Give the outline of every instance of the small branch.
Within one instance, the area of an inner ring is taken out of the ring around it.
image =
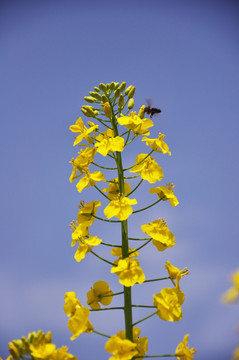
[[[102,221],[114,223],[119,223],[122,221],[118,220],[110,220],[101,218],[93,214],[90,215],[97,219]]]
[[[146,207],[138,210],[133,211],[133,214],[143,211],[150,208],[151,207],[155,205],[160,201],[162,200],[160,199],[157,200],[157,201]]]
[[[138,321],[132,324],[132,326],[134,326],[139,323],[155,315],[155,313],[156,315],[158,311],[156,311],[154,312],[146,317],[145,317]]]
[[[104,167],[94,162],[90,163],[100,168],[108,170],[117,170],[117,167],[112,167],[114,168],[108,167]]]
[[[106,246],[115,247],[121,248],[123,246],[119,245],[116,245],[110,244],[103,242],[101,242],[101,244]]]
[[[151,150],[150,153],[145,156],[142,160],[135,164],[127,168],[123,169],[123,171],[129,170],[133,168],[133,167],[138,165],[142,163],[145,159],[151,155],[154,150]]]
[[[144,283],[151,282],[164,280],[168,279],[172,279],[169,277],[165,277],[163,278],[152,279],[146,280],[142,283]],[[137,282],[136,285],[138,284]]]
[[[133,253],[139,250],[148,244],[152,239],[151,237],[148,241],[136,249],[128,253],[128,256]]]
[[[130,237],[127,239],[137,241],[142,241],[152,239],[150,238],[132,238]]]
[[[93,330],[93,333],[100,335],[105,337],[110,338],[111,336],[105,334],[97,331],[95,330]]]
[[[131,179],[136,178],[140,176],[140,174],[137,175],[128,177],[124,177],[124,179]]]
[[[133,360],[137,358],[156,358],[171,357],[176,357],[176,354],[167,354],[163,355],[147,355],[135,356],[131,359]]]
[[[140,181],[132,191],[128,194],[127,193],[127,197],[131,195],[131,194],[137,190],[137,189],[141,184],[144,180],[145,179],[141,179]]]
[[[101,193],[101,195],[108,199],[110,202],[110,200],[107,195],[102,192],[95,184],[94,186],[97,190],[97,191]]]
[[[155,308],[155,306],[151,305],[152,306],[148,305],[132,305],[132,307],[136,307],[147,308]]]
[[[91,249],[90,253],[92,253],[92,254],[100,259],[105,262],[113,266],[117,266],[117,265],[103,258],[97,254],[93,251]]]
[[[93,311],[97,311],[95,312],[100,311],[115,310],[121,309],[122,310],[124,310],[124,307],[109,307],[111,308],[106,308],[94,309],[90,309],[91,313]]]
[[[102,296],[102,298],[105,297],[118,296],[116,295],[124,294],[124,291],[122,291],[120,292],[111,294]]]

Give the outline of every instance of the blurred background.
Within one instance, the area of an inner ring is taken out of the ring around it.
[[[156,156],[166,175],[161,184],[171,181],[176,185],[175,191],[180,203],[176,208],[171,208],[168,202],[156,206],[151,210],[129,219],[130,234],[142,236],[140,225],[163,216],[176,237],[176,245],[162,253],[149,244],[139,259],[147,278],[166,276],[165,261],[169,260],[179,268],[188,267],[191,274],[180,281],[186,298],[183,308],[183,319],[177,323],[165,322],[155,316],[141,324],[141,335],[149,337],[149,354],[171,354],[186,333],[190,333],[189,344],[199,350],[194,359],[207,360],[225,360],[230,359],[239,339],[237,331],[239,324],[238,307],[221,304],[220,296],[230,287],[229,275],[238,268],[238,175],[238,116],[239,74],[238,70],[239,50],[239,1],[152,1],[50,1],[22,1],[2,0],[0,4],[1,140],[1,183],[0,342],[0,354],[4,359],[8,353],[8,342],[39,329],[52,331],[53,341],[58,346],[67,345],[71,353],[81,359],[106,359],[111,356],[104,351],[105,338],[95,335],[83,334],[72,342],[63,308],[65,291],[75,291],[83,304],[86,305],[86,293],[96,280],[107,279],[114,291],[119,291],[118,276],[109,274],[111,269],[90,254],[79,264],[74,259],[75,248],[70,248],[71,236],[68,225],[76,217],[80,200],[99,200],[100,196],[95,189],[88,189],[80,194],[69,180],[71,165],[67,162],[77,155],[78,149],[72,147],[74,136],[68,129],[81,114],[84,96],[101,82],[125,81],[136,86],[135,111],[150,97],[154,106],[162,109],[162,113],[154,118],[155,126],[151,133],[153,137],[162,131],[173,155]],[[112,334],[123,328],[123,315],[120,311],[91,313],[91,318],[96,330]],[[152,295],[171,282],[162,282],[134,286],[133,291],[133,303],[152,304]],[[91,230],[107,242],[120,243],[120,228],[107,227],[96,221]],[[135,209],[149,204],[156,199],[148,193],[149,186],[145,184],[134,194],[139,203]],[[126,164],[133,164],[136,154],[148,150],[139,140],[124,159]],[[150,313],[150,311],[133,311],[135,321]],[[95,248],[97,252],[112,260],[107,248]],[[119,305],[122,300],[118,296],[111,305]]]

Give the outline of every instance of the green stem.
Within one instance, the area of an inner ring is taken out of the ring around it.
[[[132,307],[136,307],[147,308],[155,308],[155,306],[151,305],[132,305]]]
[[[133,211],[133,214],[143,211],[152,207],[158,203],[158,202],[162,200],[160,199],[157,200],[157,201],[146,207],[138,210]]]
[[[132,314],[131,287],[124,287],[124,309],[125,325],[126,339],[133,341],[132,322]],[[124,174],[122,162],[121,153],[116,151],[116,160],[118,176],[119,188],[120,193],[125,194],[124,183]],[[127,219],[121,222],[122,245],[122,258],[128,257],[128,230]],[[117,121],[112,108],[112,127],[114,131],[114,135],[118,137]]]
[[[138,321],[132,324],[132,326],[134,326],[139,323],[155,315],[155,313],[156,315],[158,311],[156,311],[154,312],[146,317],[145,317]]]
[[[139,356],[135,356],[131,359],[133,360],[137,358],[156,358],[171,357],[176,357],[176,354],[166,354],[164,355],[149,355]]]
[[[106,242],[101,242],[101,246],[102,245],[113,247],[117,247],[121,248],[121,245],[117,245],[105,243]]]
[[[111,336],[105,334],[97,331],[95,330],[93,330],[93,333],[100,335],[105,337],[110,338]]]
[[[102,221],[114,223],[119,223],[122,221],[118,220],[110,220],[101,218],[93,214],[90,215],[97,219]]]
[[[95,256],[102,260],[103,261],[113,266],[117,266],[117,265],[103,258],[97,254],[93,251],[91,250],[90,252]]]
[[[134,238],[130,237],[127,239],[137,241],[142,241],[152,239],[150,238]]]
[[[172,279],[169,277],[165,277],[161,278],[153,279],[145,280],[144,283],[158,281],[169,279]]]

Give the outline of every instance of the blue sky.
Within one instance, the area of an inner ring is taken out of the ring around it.
[[[158,273],[164,275],[164,262],[169,260],[178,267],[188,266],[191,274],[181,282],[186,298],[183,308],[183,319],[178,323],[167,323],[155,317],[142,323],[142,335],[150,338],[150,354],[172,353],[185,334],[190,333],[190,344],[199,350],[194,359],[207,360],[220,360],[229,359],[237,343],[238,311],[237,306],[227,306],[220,303],[220,295],[229,288],[229,275],[238,268],[238,154],[239,77],[238,68],[239,52],[238,39],[239,21],[239,4],[235,1],[106,1],[86,3],[82,1],[10,1],[0,2],[1,142],[1,243],[0,354],[7,357],[7,342],[39,329],[53,331],[53,340],[58,346],[67,345],[76,357],[91,359],[97,350],[99,360],[109,358],[104,349],[105,338],[84,334],[71,343],[67,325],[67,319],[63,311],[64,295],[65,291],[75,291],[84,304],[87,291],[94,281],[107,278],[116,291],[119,287],[116,277],[109,275],[109,269],[90,255],[78,265],[73,258],[74,251],[70,246],[70,235],[68,224],[75,218],[80,200],[91,201],[99,196],[91,189],[80,194],[68,180],[71,170],[68,161],[76,155],[76,149],[72,147],[73,137],[68,128],[80,115],[84,96],[101,82],[125,81],[136,86],[135,105],[137,111],[147,98],[152,98],[153,105],[162,108],[162,114],[155,119],[155,133],[163,132],[173,155],[159,158],[167,180],[176,184],[175,192],[181,202],[177,208],[171,208],[166,203],[137,218],[137,222],[129,221],[130,230],[137,231],[142,223],[164,216],[176,238],[176,246],[160,254],[148,247],[139,260],[148,278]],[[114,312],[114,321],[103,313],[92,314],[92,321],[97,329],[111,334],[123,327],[122,314]],[[165,284],[147,284],[148,292],[140,287],[133,288],[135,302],[150,303],[154,293]],[[101,224],[95,222],[94,231],[110,241],[115,235],[115,229],[106,230]],[[136,196],[140,205],[151,202],[140,189]],[[133,162],[140,149],[135,147],[126,161]],[[143,313],[135,312],[135,319],[141,318]]]

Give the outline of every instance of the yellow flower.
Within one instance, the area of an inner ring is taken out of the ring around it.
[[[164,175],[162,169],[157,163],[151,156],[146,156],[148,155],[143,153],[136,156],[135,165],[130,171],[130,172],[135,173],[140,173],[141,178],[145,180],[146,180],[150,183],[154,183],[157,181],[163,180],[162,179]]]
[[[103,305],[108,305],[112,302],[113,296],[114,293],[111,290],[107,282],[103,281],[96,281],[90,291],[87,292],[87,304],[93,309],[99,309],[101,308],[99,302]]]
[[[231,275],[232,287],[223,295],[222,299],[224,302],[233,303],[238,299],[239,293],[239,269],[236,271]]]
[[[109,184],[109,188],[105,188],[104,187],[103,192],[108,192],[108,195],[107,195],[110,200],[114,200],[118,199],[118,198],[120,194],[119,186],[118,182],[118,178],[114,179]],[[131,192],[131,188],[130,184],[129,184],[125,182],[124,185],[125,192],[125,196],[126,196]]]
[[[119,151],[117,152],[122,152],[124,148],[124,139],[119,136],[114,137],[114,131],[110,129],[107,129],[107,130],[103,132],[99,135],[96,138],[96,142],[95,147],[97,148],[97,152],[104,156],[105,156],[110,152]]]
[[[79,210],[78,214],[77,219],[78,224],[85,224],[83,225],[88,226],[92,225],[95,220],[95,217],[94,217],[97,213],[97,207],[101,206],[101,204],[99,200],[97,201],[92,201],[86,204],[82,201]]]
[[[153,303],[154,305],[157,309],[157,314],[162,320],[169,321],[177,321],[181,320],[182,316],[182,312],[181,305],[184,301],[184,293],[178,288],[163,288],[160,293],[153,295],[154,299]]]
[[[140,268],[139,261],[133,258],[127,257],[129,258],[119,259],[117,266],[113,266],[111,269],[111,273],[115,273],[120,276],[119,277],[119,282],[123,285],[127,287],[130,287],[137,283],[143,283],[145,280],[145,276],[142,269]]]
[[[50,359],[53,360],[77,360],[77,358],[71,354],[67,352],[69,347],[63,346],[60,348],[55,350],[53,354],[52,354]]]
[[[75,313],[74,314],[68,321],[68,327],[70,331],[73,335],[70,339],[73,340],[79,336],[82,332],[90,333],[93,331],[93,327],[89,320],[88,320],[90,313],[89,309],[83,306],[79,307],[76,307]]]
[[[80,179],[76,186],[77,190],[80,192],[85,188],[92,186],[94,186],[97,182],[102,181],[106,181],[106,180],[103,173],[100,171],[96,171],[92,173],[91,174],[87,168],[85,171],[84,169],[84,177]]]
[[[103,241],[96,236],[91,236],[84,239],[79,239],[79,243],[80,243],[74,257],[77,262],[79,262],[84,259],[87,253],[91,251],[93,247],[98,245]]]
[[[155,247],[160,251],[164,251],[165,249],[170,248],[175,245],[175,237],[171,231],[169,229],[165,220],[163,219],[159,219],[141,226],[142,231],[146,233],[147,235],[151,236],[153,240],[152,242]]]
[[[77,172],[77,170],[81,172],[80,173],[84,172],[84,170],[88,169],[88,166],[93,162],[95,153],[96,153],[96,150],[97,149],[88,147],[83,150],[82,148],[81,151],[77,154],[80,154],[75,158],[77,159],[71,158],[73,159],[69,162],[71,163],[73,167],[71,175],[69,179],[70,182],[73,182],[75,179]]]
[[[158,194],[159,199],[164,201],[169,200],[170,203],[173,208],[179,204],[177,197],[174,194],[173,190],[172,190],[175,186],[171,183],[167,183],[166,186],[152,187],[149,191],[151,194],[156,193]]]
[[[56,346],[57,345],[52,344],[48,343],[50,344],[40,344],[39,346],[35,346],[31,344],[30,345],[30,351],[31,355],[33,358],[42,359],[48,359],[52,357],[50,356],[54,353]]]
[[[145,119],[140,118],[140,116],[135,114],[137,113],[132,111],[129,116],[124,116],[124,115],[118,118],[117,120],[120,125],[124,125],[127,129],[131,130],[136,136],[141,135],[148,135],[150,134],[150,130],[149,132],[148,128],[153,126],[154,125],[152,120],[144,118]]]
[[[121,339],[119,336],[113,335],[107,342],[105,345],[105,350],[110,353],[114,355],[109,358],[109,360],[129,360],[133,358],[138,352],[136,349],[136,344],[131,341],[127,339]]]
[[[142,356],[143,359],[143,357],[148,350],[148,338],[146,337],[139,338],[139,335],[142,329],[135,327],[133,329],[133,342],[136,344],[137,356]],[[121,338],[121,339],[125,339],[126,338],[125,331],[119,331],[118,333],[117,331],[117,336]]]
[[[77,133],[81,133],[75,139],[75,141],[73,145],[74,146],[78,144],[84,139],[89,143],[91,143],[95,140],[89,134],[97,129],[98,129],[98,125],[91,123],[92,124],[88,130],[86,126],[85,126],[81,118],[80,116],[76,121],[75,125],[71,125],[69,128],[72,132]]]
[[[83,223],[79,225],[74,221],[72,221],[70,225],[70,226],[72,233],[72,239],[71,246],[75,246],[76,242],[89,236],[89,230],[88,226],[87,226]]]
[[[196,352],[197,351],[193,348],[190,349],[188,345],[187,347],[188,342],[188,338],[189,336],[187,333],[184,337],[183,341],[179,343],[176,349],[175,354],[178,360],[193,360],[193,356]]]
[[[158,152],[163,153],[167,153],[170,155],[172,154],[170,153],[168,145],[162,140],[166,137],[164,136],[166,135],[159,133],[158,138],[152,139],[146,137],[142,138],[142,141],[145,141],[147,145],[155,151]]]
[[[188,269],[186,267],[181,270],[180,270],[176,267],[171,264],[170,261],[166,261],[165,268],[167,270],[172,282],[176,286],[175,282],[174,281],[176,278],[179,283],[179,281],[184,275],[188,275],[189,273]]]
[[[79,300],[77,299],[76,294],[75,292],[66,292],[64,298],[65,302],[64,307],[64,312],[65,312],[67,316],[71,316],[75,313],[76,307],[77,306],[81,306],[81,304]]]
[[[105,216],[109,219],[113,217],[114,216],[118,218],[121,221],[125,220],[132,214],[133,210],[131,206],[132,205],[137,204],[137,200],[135,199],[130,199],[124,196],[120,196],[117,200],[113,200],[108,204],[104,210],[104,212]]]
[[[88,320],[90,313],[89,309],[81,305],[80,301],[76,298],[76,294],[73,292],[67,292],[64,297],[65,301],[64,310],[67,316],[70,316],[70,319],[68,321],[68,327],[70,331],[73,335],[70,340],[74,340],[77,337],[83,332],[91,333],[93,331],[93,327],[89,320]]]

